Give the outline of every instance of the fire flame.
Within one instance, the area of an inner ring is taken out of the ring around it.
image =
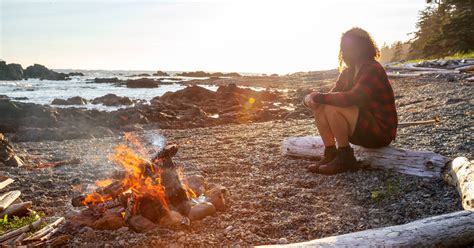
[[[163,206],[163,207],[168,208],[168,203],[166,199],[164,186],[161,183],[161,171],[158,167],[146,159],[147,155],[144,148],[136,137],[129,133],[126,133],[124,137],[126,143],[117,145],[115,148],[115,152],[109,156],[109,160],[121,167],[126,173],[125,177],[120,182],[120,193],[131,191],[136,203],[144,196],[152,197],[159,200]],[[115,196],[100,192],[93,192],[85,197],[83,204],[86,205],[93,205],[106,202],[113,199]],[[97,186],[103,188],[113,184],[115,180],[111,179],[106,179],[95,182]],[[132,145],[135,149],[132,148],[128,145]]]

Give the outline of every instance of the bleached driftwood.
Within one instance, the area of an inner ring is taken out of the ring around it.
[[[2,181],[0,183],[0,190],[4,188],[10,184],[14,182],[14,180],[10,178],[4,178],[6,179],[2,179]]]
[[[459,157],[450,162],[449,162],[446,168],[446,172],[444,176],[445,181],[452,186],[456,187],[461,197],[462,204],[464,209],[469,210],[467,209],[474,210],[474,161],[470,161],[464,157]]]
[[[3,211],[0,212],[0,219],[4,217],[6,215],[10,216],[14,216],[23,215],[28,212],[28,209],[31,208],[32,204],[31,200],[26,202],[19,203],[17,204],[13,204],[11,205]]]
[[[25,226],[9,232],[0,236],[0,242],[3,242],[17,236],[27,232],[32,229],[36,228],[41,225],[42,220],[40,219],[38,219],[38,220],[29,225]]]
[[[21,194],[21,191],[15,190],[16,191],[11,191],[6,193],[1,196],[0,197],[0,211],[2,211],[9,207]]]
[[[286,245],[273,245],[272,247],[346,247],[454,247],[460,247],[474,243],[474,212],[467,210],[457,212],[431,217],[402,225],[392,226],[382,228],[374,229],[318,239],[305,242]]]
[[[376,149],[370,149],[357,146],[353,146],[355,155],[357,159],[372,168],[393,170],[401,173],[425,177],[441,177],[442,172],[445,165],[450,159],[441,155],[428,151],[416,151],[404,150],[399,148],[387,147]],[[306,136],[304,137],[291,137],[283,141],[282,148],[283,155],[289,156],[313,158],[322,156],[324,149],[324,145],[320,136]]]
[[[65,221],[65,218],[64,217],[60,217],[53,222],[47,225],[41,229],[39,230],[29,237],[23,240],[23,242],[38,241],[38,240],[43,241],[47,239],[58,230],[57,229],[56,227],[60,224]],[[48,238],[43,238],[43,237],[47,237]]]

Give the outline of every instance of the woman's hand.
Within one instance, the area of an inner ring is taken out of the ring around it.
[[[313,97],[318,94],[319,94],[318,92],[315,92],[311,93],[305,96],[303,101],[303,105],[304,105],[309,108],[312,109],[316,107],[317,107],[318,104],[313,101]]]

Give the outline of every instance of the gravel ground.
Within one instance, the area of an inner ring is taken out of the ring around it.
[[[220,126],[205,128],[161,131],[170,143],[178,143],[180,148],[175,160],[184,165],[184,174],[202,174],[209,182],[225,186],[228,190],[228,209],[178,230],[159,229],[147,234],[138,234],[123,228],[117,231],[96,231],[86,227],[75,233],[69,246],[107,246],[128,247],[159,246],[175,244],[184,245],[252,245],[297,242],[345,233],[406,223],[422,218],[461,210],[460,199],[455,190],[439,179],[425,179],[386,171],[366,170],[333,176],[324,176],[307,173],[306,168],[313,161],[280,156],[280,144],[286,137],[317,134],[311,119]],[[395,146],[418,150],[430,150],[450,157],[461,156],[474,157],[472,103],[472,83],[448,82],[427,77],[414,79],[393,80],[401,122],[428,119],[438,116],[443,120],[441,124],[400,128]],[[49,215],[65,215],[73,211],[70,200],[79,184],[85,187],[96,180],[108,177],[115,166],[107,161],[107,155],[113,152],[113,147],[121,141],[120,134],[113,137],[97,139],[19,143],[15,145],[30,162],[51,162],[76,157],[81,160],[81,164],[41,169],[5,168],[3,173],[18,180],[8,190],[16,189],[23,190],[23,200],[32,200],[36,210],[43,210]],[[146,142],[150,133],[159,133],[159,129],[134,133]]]

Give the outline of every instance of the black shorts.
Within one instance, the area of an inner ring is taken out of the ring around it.
[[[364,109],[360,109],[355,129],[353,134],[349,138],[349,142],[352,144],[361,146],[367,148],[378,148],[382,147],[387,146],[391,143],[391,139],[390,141],[385,140],[380,137],[376,136],[371,130],[373,130],[374,125],[379,125],[374,117],[371,113]],[[368,123],[368,128],[361,128],[361,121],[363,120]]]

